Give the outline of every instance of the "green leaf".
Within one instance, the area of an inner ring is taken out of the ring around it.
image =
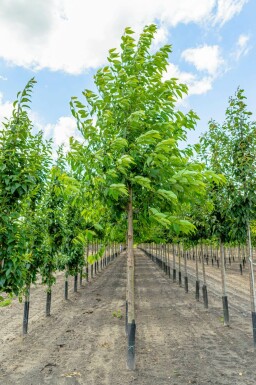
[[[176,140],[172,138],[170,138],[165,140],[164,140],[157,144],[155,150],[157,152],[161,152],[170,153],[172,151],[176,144]]]
[[[85,235],[88,240],[91,241],[92,241],[93,237],[97,236],[96,235],[95,231],[88,229],[85,230]]]
[[[111,149],[114,150],[121,150],[127,147],[128,145],[128,143],[126,139],[124,138],[116,138],[111,144]]]
[[[109,188],[109,195],[111,196],[116,200],[118,200],[119,196],[128,196],[128,191],[125,185],[121,183],[116,183],[118,184],[111,184]]]
[[[125,29],[125,33],[128,34],[134,34],[134,32],[130,27],[126,27]]]
[[[151,130],[147,132],[143,134],[142,134],[136,139],[136,143],[139,144],[145,145],[148,144],[153,144],[157,141],[156,140],[161,138],[159,131],[155,130]]]
[[[212,181],[218,185],[221,184],[225,184],[227,181],[224,175],[220,174],[216,174],[215,172],[210,170],[206,170],[204,173],[205,177],[210,181]]]
[[[103,229],[102,224],[101,226],[98,222],[97,224],[94,224],[94,228],[97,230],[98,230],[102,231]]]
[[[126,155],[120,156],[122,157],[117,160],[117,165],[118,169],[120,167],[128,168],[133,164],[135,164],[134,160],[130,155],[124,154]]]
[[[138,175],[133,178],[132,179],[133,182],[137,184],[141,185],[141,186],[146,188],[152,190],[151,183],[150,179],[149,178]]]
[[[181,230],[179,230],[185,234],[189,234],[192,233],[196,231],[196,227],[190,222],[186,220],[179,220],[179,224],[181,228]]]
[[[167,215],[158,211],[158,210],[154,208],[150,208],[149,211],[151,215],[151,217],[163,226],[167,228],[169,228],[171,226],[171,222],[169,220]]]
[[[178,199],[176,194],[171,191],[161,189],[160,188],[157,192],[163,197],[168,200],[172,202],[178,203],[177,202]]]

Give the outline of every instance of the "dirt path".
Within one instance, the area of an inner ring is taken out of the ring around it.
[[[194,292],[186,293],[177,284],[173,284],[155,264],[140,252],[137,257],[136,281],[138,302],[137,317],[139,342],[137,351],[138,357],[138,384],[179,385],[189,384],[244,385],[256,383],[256,375],[255,371],[256,355],[253,351],[252,346],[251,328],[249,320],[241,314],[232,315],[232,327],[226,328],[222,327],[221,312],[221,299],[211,298],[211,307],[206,311],[201,303],[197,303],[194,299]]]
[[[226,270],[226,286],[230,309],[233,315],[235,316],[239,314],[248,319],[248,324],[251,324],[250,288],[249,281],[249,277],[248,262],[246,265],[242,275],[240,275],[238,259],[236,257],[236,261],[231,264],[227,263]],[[208,265],[205,263],[206,278],[209,298],[209,306],[211,307],[218,306],[222,295],[221,286],[221,270],[218,268],[216,262],[213,267],[210,261]],[[189,286],[190,291],[195,291],[196,270],[195,261],[188,259],[187,262],[187,267]],[[202,271],[202,265],[199,261],[199,279],[201,282],[201,287],[203,282]],[[184,275],[184,259],[181,257],[181,264],[182,282]],[[171,253],[169,255],[169,261],[171,269],[171,273],[172,275],[173,261],[173,257]],[[176,269],[178,269],[177,256],[176,258]]]
[[[0,352],[0,385],[35,385],[48,384],[53,385],[72,384],[111,384],[111,372],[116,359],[119,344],[124,346],[124,321],[112,316],[120,309],[123,313],[125,298],[125,257],[119,257],[102,272],[97,275],[91,283],[87,284],[75,294],[70,294],[70,300],[65,302],[63,298],[63,279],[58,282],[53,299],[52,317],[46,319],[43,314],[35,320],[33,311],[29,326],[29,334],[24,338],[20,337],[22,314],[22,306],[16,302],[8,309],[1,309],[1,319],[3,326],[0,332],[3,348]],[[40,286],[33,289],[31,295],[31,308],[33,308],[33,303],[45,305],[45,292]],[[9,336],[6,340],[5,329],[9,330]],[[7,326],[10,321],[13,333]],[[15,319],[11,316],[16,313]],[[57,292],[58,285],[60,290]]]
[[[45,293],[40,286],[33,288],[31,298],[35,303],[29,328],[29,335],[24,339],[20,336],[22,316],[22,306],[15,301],[10,307],[0,310],[1,329],[0,334],[0,385],[126,385],[130,384],[147,385],[184,385],[188,384],[243,385],[256,384],[255,368],[256,356],[253,351],[249,319],[238,310],[233,318],[232,328],[223,328],[220,318],[221,307],[217,299],[208,310],[204,309],[202,303],[195,302],[193,293],[185,294],[184,289],[173,283],[140,250],[136,254],[136,312],[137,334],[136,349],[137,367],[135,372],[127,372],[125,363],[126,349],[126,340],[124,332],[124,320],[113,316],[114,311],[124,313],[126,274],[126,256],[119,257],[90,283],[81,288],[77,294],[71,293],[69,301],[63,301],[63,281],[60,279],[56,286],[51,317],[46,319],[44,315]]]

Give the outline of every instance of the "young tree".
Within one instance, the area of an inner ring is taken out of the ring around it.
[[[180,150],[178,146],[179,141],[186,138],[186,130],[193,129],[198,118],[194,111],[184,114],[175,107],[176,102],[187,92],[187,87],[174,79],[162,80],[168,66],[168,58],[172,48],[168,45],[161,48],[155,53],[150,52],[152,42],[157,29],[154,24],[145,27],[137,42],[133,36],[134,32],[128,27],[122,37],[121,50],[111,49],[108,56],[109,65],[99,70],[94,77],[97,93],[86,89],[83,93],[85,100],[82,104],[75,96],[71,101],[71,110],[77,121],[78,127],[85,140],[83,146],[73,140],[72,145],[78,166],[85,168],[85,177],[91,182],[92,188],[97,184],[97,192],[108,209],[116,212],[117,217],[127,213],[127,257],[128,355],[127,364],[130,369],[134,369],[135,365],[134,355],[135,335],[134,290],[134,260],[133,249],[134,231],[133,222],[143,223],[153,220],[167,227],[180,226],[194,228],[190,223],[174,214],[176,208],[180,201],[185,200],[202,193],[204,189],[202,165],[189,161],[190,149]]]
[[[205,262],[203,250],[203,240],[211,238],[211,230],[210,226],[209,219],[212,213],[213,207],[213,203],[209,198],[209,194],[207,194],[207,198],[199,199],[190,206],[190,217],[192,221],[196,227],[196,232],[191,234],[189,238],[195,245],[199,246],[201,256],[201,260],[203,281],[202,291],[203,295],[204,307],[208,309],[208,295],[206,275],[205,266]],[[199,257],[197,249],[195,254],[196,272],[196,284],[195,297],[197,301],[199,301],[200,295],[199,264]],[[209,183],[207,192],[211,188]]]
[[[40,272],[42,279],[42,283],[47,285],[46,311],[46,315],[50,317],[52,287],[56,280],[55,273],[60,265],[60,260],[62,258],[66,244],[66,240],[68,229],[68,218],[67,213],[71,204],[70,196],[79,192],[79,182],[68,174],[66,160],[61,146],[58,151],[58,157],[55,165],[51,168],[48,182],[45,194],[43,198],[44,209],[45,233],[45,252],[42,261]],[[71,259],[70,254],[67,258]]]
[[[37,205],[41,198],[45,185],[50,162],[51,143],[43,141],[42,133],[32,134],[33,125],[28,115],[29,104],[33,87],[36,82],[33,77],[27,84],[22,92],[18,93],[14,106],[11,118],[4,123],[0,133],[0,146],[1,150],[0,157],[0,200],[1,204],[0,223],[0,267],[0,290],[18,295],[25,286],[29,289],[30,283],[35,281],[39,263],[36,253],[36,241],[35,226]]]
[[[235,96],[230,98],[224,123],[221,125],[212,120],[209,125],[209,130],[201,139],[203,155],[208,165],[216,171],[221,172],[226,176],[227,182],[221,189],[217,188],[213,193],[216,208],[215,215],[215,224],[222,244],[228,237],[243,244],[247,240],[249,260],[253,332],[254,344],[256,347],[256,299],[250,230],[250,223],[255,217],[255,211],[256,197],[255,193],[256,185],[255,181],[256,159],[256,122],[250,120],[252,113],[248,111],[245,102],[246,98],[242,89],[238,88]]]

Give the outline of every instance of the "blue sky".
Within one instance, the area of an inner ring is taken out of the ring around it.
[[[166,76],[177,77],[189,86],[189,94],[178,107],[186,111],[190,109],[195,110],[201,119],[195,131],[189,133],[188,139],[190,143],[197,143],[200,134],[207,129],[207,123],[211,117],[222,123],[229,96],[233,96],[238,86],[244,88],[249,109],[255,114],[256,99],[255,95],[256,73],[255,69],[256,59],[256,2],[252,0],[111,0],[96,0],[92,1],[78,0],[35,0],[31,3],[27,0],[0,0],[0,120],[10,113],[12,101],[30,78],[34,75],[38,83],[34,88],[31,116],[35,126],[44,130],[46,137],[53,137],[56,145],[67,143],[70,135],[76,135],[75,122],[70,115],[69,102],[71,96],[80,96],[84,88],[93,88],[93,75],[98,68],[105,65],[108,49],[119,46],[124,27],[131,26],[138,36],[145,24],[156,23],[159,27],[154,49],[167,43],[173,45],[173,52],[170,56],[170,64]]]

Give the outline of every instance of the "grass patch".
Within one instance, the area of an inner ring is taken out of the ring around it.
[[[0,307],[2,307],[9,306],[11,303],[11,299],[6,299],[1,301],[0,302]]]
[[[122,319],[123,316],[121,310],[116,310],[118,311],[114,311],[112,314],[113,317],[120,319]]]

